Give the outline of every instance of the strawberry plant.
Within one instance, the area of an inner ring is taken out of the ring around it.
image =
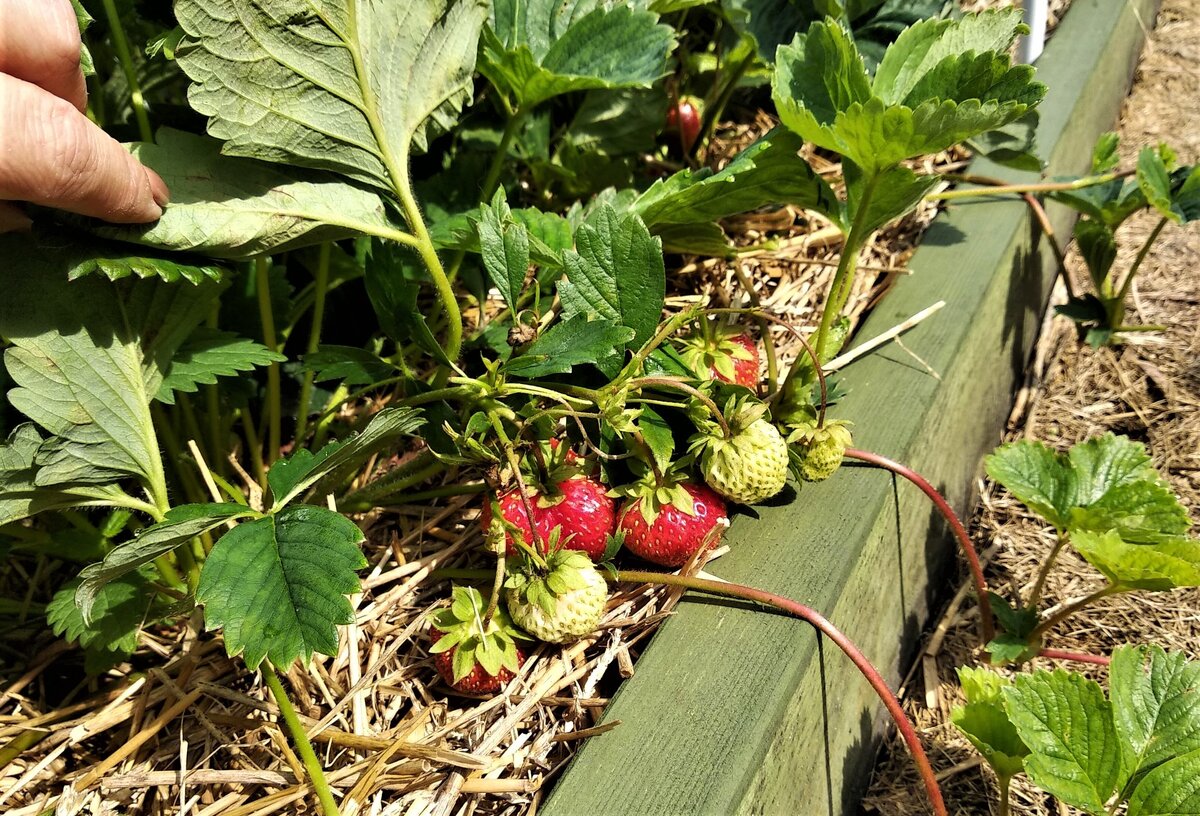
[[[1010,679],[986,669],[960,668],[959,676],[967,703],[952,712],[953,721],[972,743],[998,777],[1000,814],[1010,813],[1009,790],[1012,778],[1021,773],[1062,803],[1090,814],[1112,814],[1123,806],[1130,816],[1194,813],[1198,804],[1195,781],[1200,765],[1200,700],[1197,688],[1200,666],[1181,653],[1169,653],[1156,646],[1124,646],[1113,652],[1108,696],[1096,681],[1062,670],[1021,673]]]
[[[1047,194],[1051,199],[1070,206],[1081,214],[1074,228],[1073,236],[1080,255],[1086,265],[1094,291],[1083,295],[1073,294],[1066,304],[1058,307],[1058,312],[1079,324],[1089,344],[1100,347],[1114,342],[1120,332],[1158,330],[1162,327],[1126,325],[1125,319],[1126,301],[1138,270],[1167,224],[1183,225],[1200,218],[1200,166],[1177,166],[1175,152],[1162,143],[1157,147],[1145,147],[1139,154],[1132,178],[1115,177],[1105,183],[1074,189],[1055,190]],[[1113,267],[1118,253],[1117,232],[1131,216],[1148,209],[1155,211],[1161,217],[1140,247],[1133,261],[1122,277]],[[1093,176],[1116,175],[1118,139],[1111,131],[1100,138],[1093,153],[1091,171]]]
[[[352,621],[364,535],[348,515],[378,506],[478,493],[490,592],[460,586],[431,618],[433,664],[454,691],[492,694],[518,671],[535,638],[554,644],[592,636],[608,604],[603,568],[619,545],[666,567],[695,563],[723,532],[732,506],[776,499],[792,471],[808,481],[830,477],[851,450],[848,427],[825,416],[830,393],[822,369],[850,332],[841,316],[858,251],[872,231],[909,211],[935,180],[906,169],[902,162],[1012,121],[1036,104],[1043,90],[1005,56],[1018,20],[1011,12],[919,24],[896,37],[871,81],[850,34],[831,18],[779,49],[773,91],[784,122],[716,169],[690,169],[581,200],[547,175],[597,133],[596,123],[662,81],[677,36],[650,3],[426,1],[409,3],[177,0],[178,32],[161,35],[152,56],[124,54],[112,76],[133,90],[152,65],[176,94],[147,107],[140,90],[110,126],[136,121],[141,139],[128,148],[167,182],[173,198],[156,223],[122,227],[36,210],[32,234],[0,236],[4,362],[10,405],[25,417],[0,448],[0,529],[27,552],[67,551],[66,527],[83,528],[93,547],[71,553],[81,571],[46,607],[54,630],[83,645],[95,670],[128,658],[140,629],[203,610],[203,625],[262,677],[275,698],[326,813],[338,805],[275,670],[337,650],[337,627]],[[780,203],[818,211],[845,231],[845,248],[814,345],[792,326],[807,354],[781,381],[762,382],[755,340],[711,321],[781,322],[758,309],[667,308],[666,253],[731,254],[722,218]],[[832,635],[902,720],[879,673],[819,614],[766,593],[679,576],[631,572],[624,579],[715,591],[789,610]],[[847,194],[844,202],[799,153],[806,140],[843,158]],[[573,125],[550,159],[550,122],[574,103]],[[166,117],[184,90],[191,114]],[[473,143],[495,137],[483,164]],[[114,13],[106,21],[116,44],[122,23]]]

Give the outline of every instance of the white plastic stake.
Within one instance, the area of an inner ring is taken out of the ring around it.
[[[1021,63],[1032,64],[1042,53],[1044,46],[1047,24],[1049,0],[1023,0],[1023,13],[1024,23],[1030,28],[1030,34],[1021,37],[1018,44],[1017,61]]]

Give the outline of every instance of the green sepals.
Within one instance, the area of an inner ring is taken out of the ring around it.
[[[490,621],[485,626],[484,617],[487,607],[487,601],[477,588],[456,586],[452,590],[452,604],[439,610],[431,616],[432,625],[444,634],[430,649],[430,653],[439,654],[457,647],[452,663],[454,682],[458,682],[471,673],[476,663],[490,675],[495,676],[504,668],[515,674],[520,670],[516,647],[517,641],[531,641],[531,637],[514,625],[503,605],[498,605]]]
[[[527,559],[509,557],[506,567],[508,576],[504,584],[505,588],[516,592],[521,602],[538,606],[548,615],[555,615],[557,608],[557,599],[571,591],[586,588],[589,584],[582,574],[583,570],[594,570],[594,565],[584,552],[562,549],[555,546],[557,538],[552,532],[552,542],[544,559],[544,565],[531,565]]]
[[[1038,442],[1023,441],[1002,446],[986,459],[987,474],[1060,531],[1088,530],[1096,533],[1116,529],[1127,541],[1147,543],[1184,533],[1190,525],[1189,516],[1152,466],[1143,444],[1109,433],[1072,447],[1065,456]]]
[[[840,420],[828,420],[819,428],[815,421],[790,425],[786,439],[789,444],[789,451],[794,472],[804,481],[817,482],[827,479],[841,466],[846,449],[853,443],[848,421]]]
[[[84,7],[81,0],[70,0],[75,13],[80,34],[84,34],[94,19]],[[95,72],[94,60],[86,44],[81,44],[80,57],[80,69],[85,77],[94,76]]]
[[[710,369],[714,369],[726,380],[731,382],[735,379],[734,360],[754,360],[754,355],[740,343],[735,342],[733,338],[743,333],[740,328],[726,325],[712,325],[703,330],[684,337],[679,340],[680,354],[687,366],[701,379],[709,379]]]
[[[1030,779],[1049,793],[1068,804],[1094,814],[1106,814],[1109,801],[1125,785],[1133,770],[1129,748],[1123,742],[1115,726],[1112,707],[1098,683],[1079,675],[1058,670],[1018,676],[1003,692],[1008,717],[1031,754],[1025,758],[1025,770]]]
[[[1009,681],[989,669],[960,667],[957,671],[967,703],[954,709],[951,714],[951,720],[976,748],[1000,778],[1008,779],[1024,770],[1024,758],[1029,754],[1029,749],[1020,738],[1004,707],[1003,690],[1010,685]]]
[[[690,474],[690,461],[681,461],[661,472],[661,480],[648,468],[642,469],[640,478],[633,483],[615,488],[609,491],[609,495],[640,501],[636,509],[643,517],[648,525],[653,525],[664,508],[672,507],[690,516],[695,514],[694,501],[692,495],[681,485],[692,480]]]
[[[602,566],[615,576],[616,572],[613,562],[619,551],[624,547],[625,539],[625,531],[619,529],[614,533],[607,536],[605,549],[600,559],[599,565]]]

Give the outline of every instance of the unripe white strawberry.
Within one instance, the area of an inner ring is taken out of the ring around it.
[[[852,442],[851,432],[844,421],[828,421],[823,427],[817,428],[815,424],[796,427],[788,436],[788,441],[794,443],[792,450],[798,473],[805,481],[816,482],[829,478],[842,464],[845,452]]]
[[[786,482],[789,458],[786,443],[773,424],[761,417],[728,438],[714,438],[705,447],[701,460],[701,467],[706,483],[716,492],[733,501],[745,504],[754,504],[775,496],[782,490]]]
[[[605,610],[608,593],[607,582],[585,554],[571,550],[556,550],[545,557],[547,568],[542,575],[518,567],[512,571],[506,584],[506,601],[511,618],[520,627],[541,640],[552,643],[564,643],[589,634],[597,628]]]

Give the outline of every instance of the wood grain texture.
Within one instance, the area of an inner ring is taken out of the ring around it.
[[[881,709],[869,688],[834,646],[819,641],[805,624],[739,604],[688,594],[677,615],[663,626],[604,715],[623,724],[589,741],[555,786],[542,812],[550,816],[751,813],[820,816],[852,812],[867,780],[881,724]],[[852,365],[843,376],[851,392],[834,413],[855,422],[855,444],[917,466],[962,510],[970,506],[983,455],[997,443],[1039,325],[1053,276],[1053,258],[1022,204],[995,202],[956,205],[935,222],[912,261],[913,276],[902,279],[867,321],[860,336],[870,337],[942,298],[948,307],[906,335],[903,343],[940,375],[940,381],[899,347],[886,348]],[[827,483],[804,486],[794,502],[788,490],[776,506],[758,508],[759,518],[738,517],[726,538],[733,550],[709,570],[722,578],[768,589],[824,610],[895,683],[929,613],[931,598],[945,597],[953,577],[952,540],[922,494],[881,471],[849,464]],[[1040,153],[1049,160],[1048,175],[1084,173],[1095,138],[1114,124],[1143,40],[1143,21],[1152,21],[1155,0],[1076,0],[1039,62],[1039,78],[1051,88],[1041,108]],[[1019,180],[1034,177],[978,162],[972,171]],[[1069,233],[1071,213],[1059,208],[1050,213],[1059,234]]]

